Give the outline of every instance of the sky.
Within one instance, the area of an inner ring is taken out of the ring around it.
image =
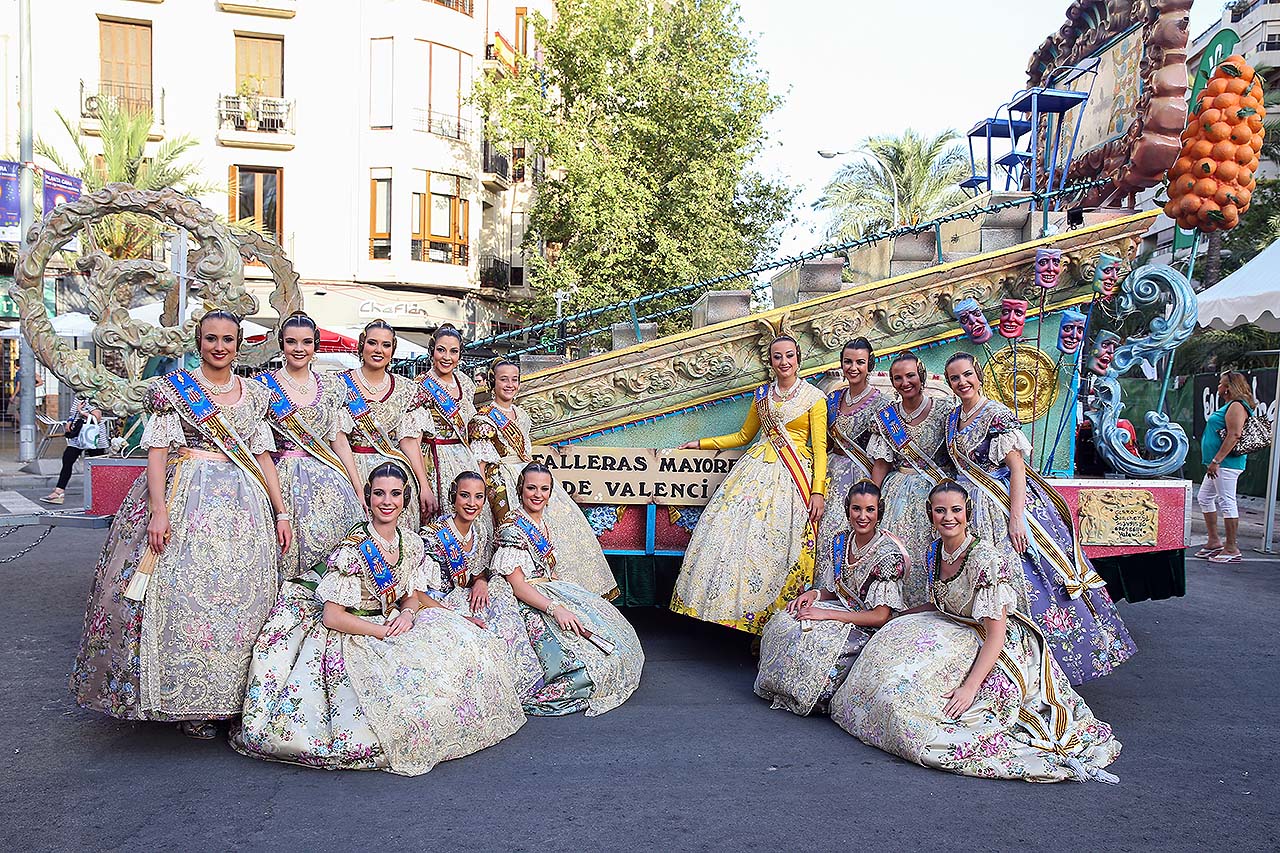
[[[986,0],[981,4],[947,0],[790,0],[738,0],[746,27],[755,39],[760,65],[769,72],[771,90],[786,100],[768,121],[769,141],[758,162],[767,174],[782,176],[803,189],[796,210],[802,221],[785,233],[779,252],[790,255],[821,242],[826,218],[809,208],[842,160],[820,159],[818,149],[847,150],[871,135],[897,134],[909,127],[929,135],[951,127],[962,133],[1025,85],[1027,64],[1034,49],[1064,22],[1069,0]],[[1222,0],[1197,0],[1191,12],[1191,38],[1209,26],[1221,15]]]

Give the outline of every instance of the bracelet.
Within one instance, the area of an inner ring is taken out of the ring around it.
[[[558,609],[559,605],[555,601],[551,601],[546,608],[545,611],[548,616],[554,618],[554,612]]]
[[[400,615],[409,615],[411,619],[415,619],[420,609],[414,608],[406,608],[402,610]]]
[[[275,517],[277,521],[286,520],[292,520],[292,515],[287,511],[283,512],[278,512]]]

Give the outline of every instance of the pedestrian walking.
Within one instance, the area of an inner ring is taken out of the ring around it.
[[[39,500],[50,505],[63,505],[65,501],[65,490],[70,481],[75,463],[82,456],[93,457],[103,455],[109,446],[109,435],[103,419],[103,412],[84,397],[76,396],[72,405],[72,415],[68,420],[64,435],[66,443],[57,484],[50,494]]]

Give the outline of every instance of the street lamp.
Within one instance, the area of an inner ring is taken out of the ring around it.
[[[893,192],[893,220],[892,227],[896,228],[900,224],[899,205],[899,194],[896,180],[892,171],[882,158],[872,150],[865,148],[858,148],[846,151],[818,150],[817,154],[825,159],[832,159],[838,156],[855,155],[865,156],[875,161],[882,169],[888,178]]]

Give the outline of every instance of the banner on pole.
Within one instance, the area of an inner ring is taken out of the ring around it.
[[[82,180],[78,178],[51,171],[45,170],[43,174],[43,200],[42,215],[47,217],[53,209],[62,204],[78,200],[82,194],[83,187]],[[78,235],[63,247],[68,251],[77,253],[81,250]]]
[[[20,164],[8,161],[0,161],[0,242],[17,243],[21,241],[20,214],[20,197],[19,186]]]

